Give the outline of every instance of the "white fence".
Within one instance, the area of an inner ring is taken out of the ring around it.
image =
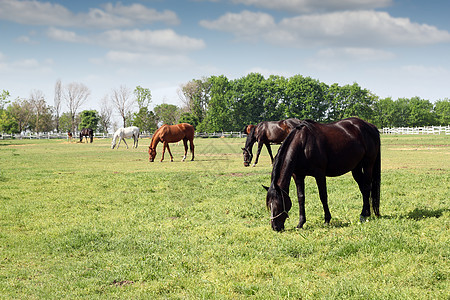
[[[450,125],[446,126],[437,126],[415,127],[405,127],[387,128],[383,128],[383,129],[379,131],[383,134],[396,134],[401,135],[408,134],[435,134],[439,135],[440,134],[444,134],[449,135],[450,133]]]
[[[442,134],[450,135],[450,125],[446,126],[439,126],[417,127],[407,127],[385,128],[381,129],[379,133],[386,134],[396,134],[400,135],[413,134],[433,134],[437,135]],[[0,133],[0,140],[7,139],[68,139],[67,133],[33,133],[11,134]],[[244,133],[240,132],[216,132],[210,133],[203,132],[194,134],[196,138],[215,138],[236,137],[241,138],[248,136]],[[110,133],[94,133],[94,138],[112,138],[114,134]],[[140,135],[141,138],[151,138],[153,134],[146,132],[142,132]],[[74,134],[72,139],[79,139],[79,134]]]

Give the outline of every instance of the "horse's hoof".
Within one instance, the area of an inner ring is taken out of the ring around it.
[[[361,215],[360,216],[360,223],[365,223],[368,219],[368,218]]]
[[[256,164],[253,164],[252,167],[256,167]]]

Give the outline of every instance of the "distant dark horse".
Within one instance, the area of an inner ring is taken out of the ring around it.
[[[274,230],[279,231],[284,229],[284,224],[292,204],[289,194],[289,186],[292,175],[296,184],[299,204],[299,223],[297,227],[301,228],[306,221],[305,212],[305,186],[304,182],[305,176],[311,176],[315,178],[319,191],[319,195],[323,206],[325,217],[325,223],[329,223],[331,217],[327,201],[326,176],[340,176],[352,170],[353,179],[357,182],[363,198],[363,206],[360,218],[362,222],[371,215],[369,198],[371,198],[374,214],[379,217],[381,164],[380,155],[380,138],[378,129],[374,125],[357,118],[350,118],[329,124],[322,124],[306,120],[290,133],[281,146],[276,157],[271,177],[271,185],[267,189],[266,205],[271,212],[271,225]]]
[[[93,141],[93,130],[90,128],[83,128],[80,132],[80,142],[83,142],[83,137],[86,137],[86,143],[87,141],[87,137],[91,138],[90,139],[90,143],[94,142]]]
[[[243,130],[248,134],[244,148],[242,148],[243,152],[244,160],[244,166],[249,166],[252,160],[253,156],[252,149],[255,142],[258,142],[258,148],[254,164],[252,165],[255,166],[258,162],[259,156],[263,146],[265,144],[273,164],[273,157],[270,145],[271,143],[276,144],[281,144],[286,137],[293,128],[300,124],[300,120],[293,118],[284,120],[280,121],[263,121],[256,125],[249,125]]]

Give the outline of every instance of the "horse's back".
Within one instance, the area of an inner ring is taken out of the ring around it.
[[[298,136],[292,146],[297,148],[300,144],[303,149],[305,159],[317,166],[321,165],[326,170],[327,176],[338,176],[352,170],[363,161],[374,161],[378,153],[380,146],[379,133],[377,128],[371,124],[358,118],[350,118],[327,124],[323,124],[311,121],[304,121],[297,128],[294,134]]]
[[[187,123],[179,123],[181,124],[172,125],[168,125],[166,124],[160,127],[155,134],[158,134],[160,138],[162,141],[173,142],[177,142],[185,138],[191,140],[194,138],[195,130],[193,126]]]

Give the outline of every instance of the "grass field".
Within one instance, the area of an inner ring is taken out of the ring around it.
[[[323,225],[323,212],[314,181],[309,177],[306,182],[306,206],[307,222],[303,230],[294,229],[298,221],[298,204],[294,202],[284,233],[271,231],[268,212],[265,207],[265,190],[260,186],[270,184],[270,161],[265,149],[256,168],[244,168],[241,149],[245,139],[195,139],[196,161],[181,162],[183,146],[172,145],[175,162],[148,163],[148,139],[141,139],[139,149],[110,150],[110,140],[94,140],[93,144],[69,143],[63,140],[0,140],[0,299],[57,299],[61,298],[118,299],[240,299],[244,298],[273,299],[450,299],[450,239],[450,136],[436,136],[382,136],[381,218],[372,218],[364,224],[359,223],[362,200],[357,187],[350,174],[328,180],[329,201],[332,218],[330,226]],[[295,185],[291,183],[290,194],[295,199]],[[163,148],[159,144],[157,161]]]

